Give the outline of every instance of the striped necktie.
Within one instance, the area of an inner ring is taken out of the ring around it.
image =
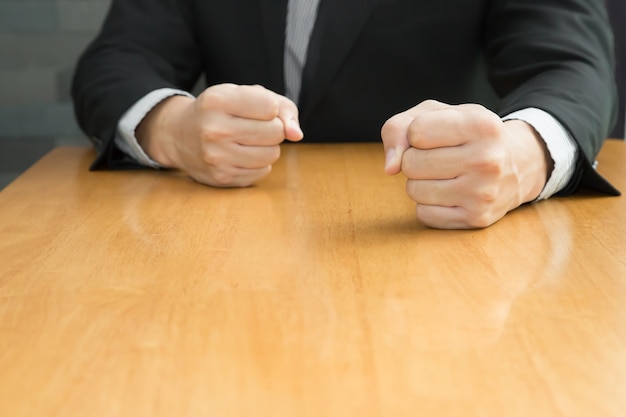
[[[302,74],[305,65],[308,46],[312,30],[316,19],[318,6],[320,0],[288,0],[286,26],[286,32],[284,58],[284,71],[286,92],[286,96],[297,103],[300,94]]]

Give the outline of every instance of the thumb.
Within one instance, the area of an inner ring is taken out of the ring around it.
[[[426,100],[409,109],[390,118],[383,126],[381,130],[381,136],[383,141],[386,157],[385,168],[385,172],[390,175],[398,174],[402,168],[402,157],[404,152],[410,147],[409,130],[411,125],[417,116],[425,112],[434,111],[449,108],[449,105],[435,100]]]
[[[386,121],[381,130],[381,137],[383,142],[385,154],[385,172],[389,175],[396,175],[402,170],[402,158],[404,151],[410,147],[408,137],[408,130],[413,118],[408,112],[403,112],[392,117]]]
[[[285,139],[296,142],[302,140],[304,136],[299,123],[297,105],[284,96],[280,98],[278,118],[283,122],[285,133]]]

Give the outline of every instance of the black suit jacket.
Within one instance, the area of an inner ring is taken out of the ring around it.
[[[448,103],[478,102],[503,115],[528,107],[541,108],[554,116],[572,134],[581,151],[574,177],[563,193],[568,194],[583,184],[614,195],[616,191],[590,167],[615,119],[616,97],[612,67],[612,37],[603,0],[322,0],[310,43],[299,105],[302,126],[308,142],[380,141],[380,128],[387,118],[430,97]],[[219,83],[260,84],[279,93],[284,93],[283,54],[287,0],[114,0],[101,32],[80,58],[72,87],[77,118],[84,131],[93,139],[99,155],[93,168],[133,167],[137,164],[114,147],[113,139],[117,123],[123,113],[150,90],[167,87],[190,90],[202,74],[208,86]]]

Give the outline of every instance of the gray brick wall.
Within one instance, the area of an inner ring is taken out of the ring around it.
[[[108,9],[110,0],[0,0],[0,189],[52,148],[59,145],[74,144],[87,145],[88,141],[80,131],[74,119],[69,93],[70,82],[76,60],[86,45],[95,35]]]

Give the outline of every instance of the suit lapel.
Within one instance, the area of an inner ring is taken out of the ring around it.
[[[377,0],[344,0],[340,1],[320,0],[317,19],[309,44],[306,63],[303,74],[300,101],[301,118],[306,118],[314,109],[326,90],[345,59],[357,37],[373,11]]]
[[[287,0],[259,0],[259,4],[261,12],[261,19],[263,26],[263,31],[267,48],[270,80],[272,85],[266,87],[271,88],[280,94],[284,94],[284,70],[283,66],[286,20]]]

